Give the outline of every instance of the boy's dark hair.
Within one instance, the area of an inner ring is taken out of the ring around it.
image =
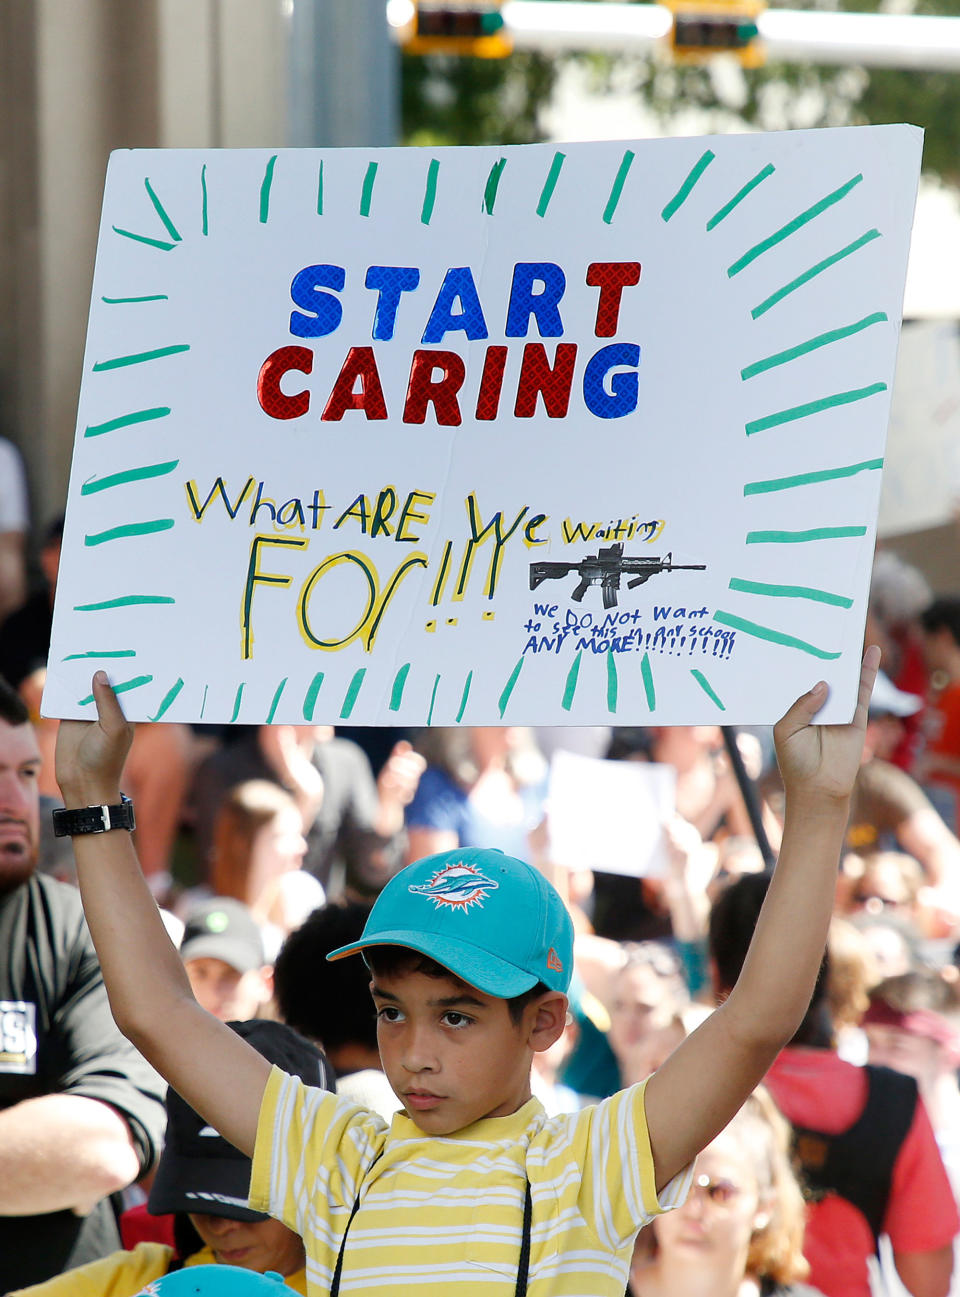
[[[744,875],[724,888],[712,906],[709,923],[709,954],[715,965],[720,991],[726,993],[732,989],[740,974],[772,876],[772,870]],[[828,957],[824,952],[811,1000],[802,1022],[791,1043],[826,1048],[832,1044],[832,1025],[827,997]]]
[[[956,644],[960,647],[960,598],[948,596],[935,598],[920,615],[921,624],[925,632],[934,633],[942,629],[947,629]]]
[[[25,724],[29,721],[29,711],[24,701],[13,687],[8,683],[4,677],[0,675],[0,719],[12,726],[19,726]]]
[[[465,982],[450,970],[431,958],[407,947],[391,945],[368,946],[363,953],[373,975],[388,978],[411,970],[433,978],[448,978],[467,987]],[[517,996],[505,1000],[512,1023],[518,1026],[528,1004],[550,989],[539,981],[533,988]]]
[[[359,939],[369,912],[369,905],[354,903],[343,905],[330,904],[313,911],[299,928],[288,935],[274,964],[274,994],[283,1020],[310,1039],[322,1041],[325,1049],[335,1051],[348,1044],[359,1044],[373,1051],[377,1050],[376,1027],[369,991],[369,973],[361,958],[327,962],[326,955],[331,951]]]
[[[186,1212],[178,1212],[173,1215],[173,1228],[174,1248],[177,1260],[181,1263],[201,1250],[204,1246],[203,1241]],[[176,1266],[170,1269],[181,1268]]]

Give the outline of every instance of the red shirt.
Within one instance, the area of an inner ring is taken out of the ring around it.
[[[918,1252],[938,1250],[951,1242],[960,1227],[955,1200],[924,1105],[918,1100],[913,1122],[897,1157],[883,1231],[889,1235],[894,1252]],[[867,1073],[827,1050],[792,1047],[783,1050],[764,1080],[780,1110],[793,1123],[830,1134],[844,1132],[859,1118],[867,1099]],[[804,1252],[811,1266],[809,1283],[829,1297],[870,1297],[866,1259],[874,1254],[874,1239],[864,1215],[845,1199],[831,1195],[809,1206]]]

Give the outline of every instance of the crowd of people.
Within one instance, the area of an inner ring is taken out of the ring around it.
[[[573,1141],[615,1097],[695,1052],[741,978],[778,852],[805,846],[788,812],[798,776],[778,767],[769,731],[740,732],[735,763],[718,727],[540,731],[503,727],[370,734],[321,726],[201,727],[140,725],[119,780],[136,804],[135,851],[198,1005],[307,1086],[330,1090],[390,1130],[414,1116],[429,1130],[429,1092],[400,1093],[382,1054],[385,1038],[414,1013],[395,986],[441,977],[489,991],[443,958],[434,970],[383,960],[370,945],[363,960],[327,957],[362,942],[400,870],[434,854],[503,851],[527,865],[562,902],[574,943],[569,998],[531,1054],[533,1100]],[[954,1252],[960,1226],[960,598],[935,598],[916,571],[882,551],[875,562],[866,642],[880,645],[884,664],[868,707],[833,892],[828,948],[802,1020],[735,1117],[705,1136],[693,1170],[660,1175],[664,1150],[684,1149],[658,1099],[648,1114],[657,1177],[629,1218],[639,1228],[625,1290],[635,1297],[867,1296],[885,1292],[937,1297],[960,1292]],[[211,1125],[202,1100],[164,1085],[166,1050],[123,1022],[132,1044],[114,1027],[101,974],[102,942],[119,939],[79,870],[99,961],[82,915],[74,854],[45,830],[49,809],[63,803],[53,771],[57,724],[37,716],[61,529],[54,523],[44,540],[43,586],[0,624],[0,1113],[0,1291],[14,1293],[133,1295],[169,1269],[212,1261],[282,1274],[292,1289],[306,1294],[320,1264],[303,1241],[328,1227],[298,1199],[282,1225],[260,1146],[244,1127],[241,1153]],[[550,854],[549,756],[564,746],[604,758],[671,765],[676,775],[676,811],[661,825],[666,870],[633,876],[565,869]],[[612,1125],[598,1163],[581,1174],[610,1175],[638,1137]],[[318,1175],[332,1196],[359,1187],[358,1176],[344,1168]],[[355,1126],[350,1156],[376,1144],[387,1165],[394,1152],[365,1126]],[[299,1092],[266,1092],[299,1132]],[[546,1227],[534,1202],[532,1290]],[[615,1202],[600,1229],[620,1238],[624,1213]],[[618,1170],[626,1197],[647,1172]],[[461,995],[446,1016],[467,1014]],[[124,1022],[107,969],[112,1008]],[[352,1245],[374,1247],[360,1228]],[[258,1208],[247,1201],[252,1169]],[[470,1154],[489,1162],[488,1144]]]

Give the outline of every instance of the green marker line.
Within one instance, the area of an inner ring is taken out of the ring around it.
[[[115,473],[98,479],[93,477],[81,485],[81,495],[89,495],[116,486],[136,481],[159,477],[171,473],[179,464],[180,460],[173,460]]]
[[[703,674],[697,669],[691,669],[691,674],[703,690],[721,711],[725,711],[725,707],[721,700]]]
[[[766,298],[756,307],[751,310],[752,319],[756,319],[788,295],[822,272],[875,239],[881,237],[880,232],[875,227],[840,250],[817,263]]]
[[[704,152],[690,171],[677,192],[662,210],[661,216],[664,221],[669,221],[685,201],[700,178],[715,156],[713,152],[709,149]]]
[[[317,197],[317,206],[316,210],[318,215],[323,215],[323,191],[324,187],[323,160],[321,159],[318,170]]]
[[[465,711],[472,683],[473,675],[472,668],[468,673],[465,681],[458,710],[455,719],[458,725],[461,721]]]
[[[153,675],[142,675],[123,682],[116,683],[112,685],[113,690],[116,695],[142,686],[153,681]],[[88,705],[94,702],[94,696],[91,694],[86,697],[79,700],[77,705],[82,706]]]
[[[175,598],[168,596],[135,594],[123,596],[90,604],[77,605],[73,606],[73,611],[96,611],[109,610],[122,607],[150,605],[175,604]]]
[[[764,180],[774,173],[775,169],[773,164],[768,163],[750,180],[723,206],[709,219],[706,225],[706,231],[710,231],[730,214],[749,194],[755,188]]]
[[[274,717],[281,697],[288,680],[287,676],[280,681],[274,694],[268,714],[265,723],[269,725],[273,722]]]
[[[804,531],[760,530],[747,533],[745,544],[772,543],[803,543],[822,540],[858,537],[866,535],[866,526],[815,527]]]
[[[175,526],[173,518],[149,520],[145,522],[120,525],[100,532],[85,535],[84,542],[85,546],[92,547],[109,541],[146,535],[168,530]]]
[[[93,437],[105,434],[126,427],[166,417],[171,413],[171,407],[155,407],[137,411],[94,425],[89,425],[85,428],[84,437]]]
[[[360,202],[359,214],[364,217],[369,217],[371,209],[373,190],[379,163],[375,161],[371,161],[367,167],[363,183]]]
[[[278,155],[274,154],[270,158],[266,165],[264,176],[260,190],[259,219],[261,223],[266,224],[269,216],[270,195],[274,177],[274,173]]]
[[[206,704],[209,685],[205,684],[199,716],[199,719],[203,719]]]
[[[153,294],[141,296],[113,298],[105,296],[101,296],[101,301],[106,304],[131,304],[149,302],[161,300],[170,300],[167,294]]]
[[[614,654],[611,649],[607,654],[607,706],[610,713],[615,714],[617,709],[618,695],[618,679],[617,668]]]
[[[744,496],[767,493],[853,476],[863,471],[882,469],[884,459],[879,458],[831,469],[818,470],[779,478],[755,481],[745,484],[743,490]]]
[[[713,615],[713,620],[721,624],[763,640],[786,647],[795,648],[821,659],[832,660],[839,658],[841,653],[821,649],[803,640],[768,627],[757,624],[723,611],[716,611]]]
[[[117,226],[112,226],[113,231],[121,236],[140,243],[165,251],[173,250],[176,246],[176,244],[141,235]]]
[[[363,683],[367,668],[360,668],[354,674],[346,692],[340,714],[340,719],[347,719],[351,715],[354,705]]]
[[[245,682],[241,682],[238,687],[236,692],[233,710],[230,722],[231,724],[236,722],[239,715],[244,687]]]
[[[156,714],[150,718],[154,722],[160,720],[172,704],[184,686],[184,680],[179,677],[164,697]]]
[[[561,705],[564,710],[570,711],[575,695],[578,679],[582,654],[582,650],[579,650],[567,674]]]
[[[314,676],[305,694],[303,703],[302,712],[305,721],[309,722],[313,721],[315,707],[318,695],[324,679],[324,672],[318,672]]]
[[[96,659],[103,658],[111,658],[136,657],[136,651],[131,649],[126,650],[95,650],[71,654],[66,656],[61,660],[66,661],[92,658]]]
[[[504,714],[510,698],[521,672],[524,660],[522,655],[513,670],[500,696],[498,706],[501,719]]]
[[[404,691],[411,664],[409,662],[402,665],[397,672],[393,682],[389,706],[389,710],[394,711],[398,711],[401,706]]]
[[[882,311],[877,311],[848,326],[841,327],[822,333],[807,341],[787,349],[747,366],[741,370],[741,379],[746,380],[758,374],[797,358],[821,347],[851,336],[875,324],[889,320],[887,314]]]
[[[859,173],[844,184],[808,208],[772,234],[751,248],[729,267],[727,271],[728,277],[733,277],[761,255],[787,238],[830,207],[841,200],[864,178]]]
[[[442,676],[437,672],[432,691],[426,724],[428,728],[432,725],[432,721],[436,697],[439,685]]]
[[[730,589],[742,592],[772,597],[791,598],[800,598],[839,607],[850,608],[853,604],[853,599],[819,589],[802,586],[763,583],[739,578],[731,578],[729,582]]]
[[[483,208],[489,216],[493,214],[499,183],[507,161],[506,157],[501,157],[491,168],[485,185],[483,201]]]
[[[144,182],[147,193],[155,209],[171,238],[176,242],[182,241],[182,237],[163,206],[159,198],[152,187],[149,178],[145,177]]]
[[[566,155],[560,151],[556,150],[536,208],[537,215],[542,218],[546,215],[553,193],[557,184]]]
[[[189,344],[176,344],[145,352],[126,355],[95,363],[92,368],[92,372],[101,372],[146,362],[191,350]]]
[[[850,404],[887,390],[887,385],[883,382],[876,382],[866,387],[838,393],[780,411],[745,424],[745,431],[748,436],[835,407]]]
[[[602,219],[605,223],[610,224],[619,202],[626,179],[635,157],[634,152],[628,149],[624,153],[620,165],[604,210]]]
[[[652,673],[649,658],[649,654],[645,652],[641,660],[641,675],[648,707],[651,712],[655,711],[656,707],[656,697]]]
[[[206,179],[207,166],[204,163],[201,168],[200,180],[201,186],[201,231],[203,236],[209,235],[208,209],[208,193]]]
[[[434,157],[429,164],[425,191],[420,218],[422,224],[429,225],[435,205],[440,161]]]

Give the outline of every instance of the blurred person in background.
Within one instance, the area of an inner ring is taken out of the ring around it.
[[[625,960],[613,983],[608,1040],[619,1065],[621,1085],[626,1087],[644,1079],[658,1067],[687,1034],[682,1016],[691,1002],[680,961],[670,948],[661,943],[651,941],[625,944]]]
[[[175,723],[153,724],[139,724],[123,774],[124,787],[136,802],[138,827],[135,838],[144,873],[157,897],[165,900],[171,888],[170,863],[191,767],[192,741],[189,727]],[[45,763],[40,791],[62,805],[54,776],[54,749],[59,721],[40,717],[40,702],[45,683],[55,594],[59,570],[64,520],[62,514],[47,528],[39,554],[43,585],[0,626],[0,672],[26,701]]]
[[[163,1082],[115,1026],[77,889],[37,874],[39,751],[24,702],[10,686],[0,679],[0,1003],[0,1291],[6,1293],[112,1252],[121,1242],[110,1197],[153,1167],[163,1132]]]
[[[404,740],[396,744],[375,781],[367,756],[357,744],[336,736],[332,727],[275,725],[235,731],[229,743],[208,756],[198,767],[191,790],[189,815],[202,878],[209,876],[217,815],[231,788],[250,780],[267,781],[280,786],[292,797],[301,814],[301,831],[308,841],[303,867],[320,882],[331,900],[346,892],[350,899],[374,898],[388,879],[403,865],[405,852],[404,810],[414,793],[424,763]]]
[[[377,1042],[376,1019],[370,995],[371,973],[362,960],[326,961],[327,953],[360,938],[370,907],[361,903],[333,904],[317,909],[284,942],[274,966],[274,994],[278,1016],[306,1037],[320,1045],[337,1075],[337,1092],[379,1113],[388,1123],[401,1106],[384,1075]]]
[[[265,955],[261,930],[247,906],[235,899],[218,897],[198,904],[188,911],[179,945],[179,951],[194,994],[201,1006],[222,1021],[255,1019],[265,1013],[272,996],[272,971]]]
[[[957,832],[960,800],[960,596],[934,599],[921,614],[925,658],[930,675],[929,702],[922,721],[922,743],[913,768],[916,779],[931,792],[952,829]]]
[[[307,850],[300,813],[292,797],[276,784],[263,780],[249,780],[232,788],[221,804],[215,819],[209,885],[216,897],[230,897],[245,904],[260,927],[268,961],[272,963],[284,938],[325,900],[324,888],[315,877],[302,868]]]
[[[407,808],[408,862],[458,847],[493,847],[529,862],[535,852],[530,836],[543,820],[547,768],[529,730],[518,727],[492,726],[455,729],[441,727],[424,730],[416,739],[416,748],[427,763],[414,797]]]
[[[803,1255],[804,1201],[789,1161],[789,1128],[763,1089],[756,1091],[722,1133],[698,1155],[690,1193],[682,1207],[657,1218],[640,1237],[631,1271],[629,1297],[813,1297],[818,1291],[800,1282],[810,1269]]]
[[[174,1245],[148,1240],[63,1276],[19,1291],[15,1297],[134,1297],[154,1281],[174,1271],[201,1265],[223,1264],[261,1273],[272,1271],[284,1277],[285,1287],[306,1295],[305,1252],[300,1237],[277,1220],[250,1210],[246,1204],[252,1163],[208,1125],[175,1091],[169,1090],[166,1102],[168,1116],[166,1142],[147,1204],[156,1226],[169,1219]],[[333,1090],[332,1077],[320,1052],[282,1023],[262,1022],[230,1022],[230,1026],[273,1064],[319,1088]]]
[[[862,1022],[869,1044],[869,1061],[904,1073],[916,1079],[956,1193],[960,1191],[960,1087],[956,1070],[960,1062],[960,1032],[958,1028],[958,1004],[955,985],[933,970],[915,970],[882,981],[872,989]]]
[[[953,1266],[953,1242],[960,1225],[952,1190],[916,1081],[885,1068],[851,1066],[836,1054],[828,994],[830,953],[825,955],[808,1011],[792,1041],[778,1056],[763,1081],[794,1130],[794,1149],[810,1201],[803,1251],[811,1267],[810,1282],[828,1297],[870,1297],[869,1273],[883,1236],[889,1237],[895,1269],[911,1297],[947,1297]],[[746,875],[720,893],[711,913],[709,939],[718,999],[727,994],[739,975],[770,881],[770,874]]]
[[[929,585],[918,569],[908,564],[892,551],[878,549],[873,563],[865,637],[865,642],[879,644],[886,672],[898,689],[923,699],[927,693],[928,675],[923,648],[923,636],[919,618],[933,597]],[[895,743],[885,758],[904,770],[911,771],[920,738],[922,712],[918,710],[902,718],[902,727]]]

